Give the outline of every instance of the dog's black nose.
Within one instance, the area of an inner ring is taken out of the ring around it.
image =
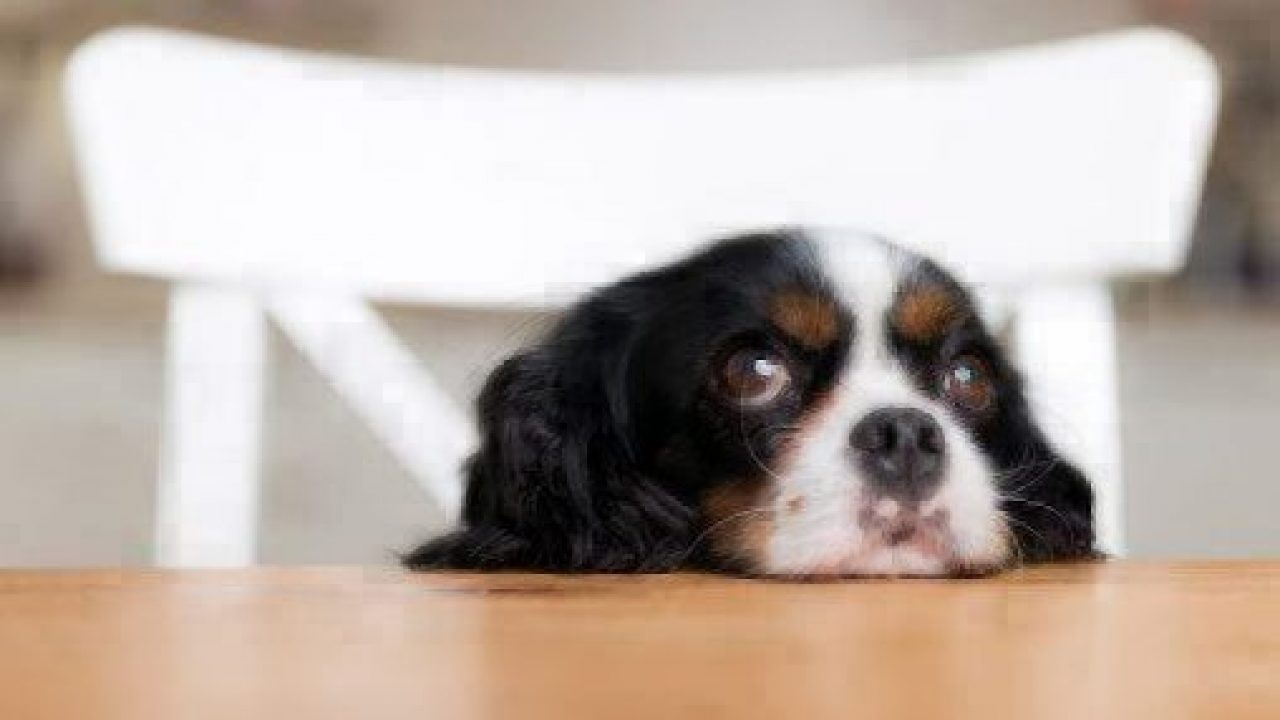
[[[869,483],[877,490],[887,495],[915,501],[928,499],[941,480],[945,457],[945,441],[943,430],[930,414],[917,409],[904,407],[887,407],[873,411],[856,424],[850,435],[850,442]]]

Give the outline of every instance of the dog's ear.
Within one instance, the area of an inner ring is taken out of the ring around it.
[[[1016,546],[1017,560],[1028,563],[1101,557],[1095,547],[1094,504],[1093,488],[1086,476],[1050,442],[1038,415],[1029,401],[1024,377],[1010,362],[1004,348],[987,336],[992,350],[987,355],[998,378],[1001,411],[998,417],[978,430],[980,441],[994,465],[1001,510],[1008,519],[1008,529]]]
[[[485,569],[514,568],[577,571],[661,570],[677,566],[687,546],[693,511],[638,472],[630,435],[623,352],[616,342],[588,351],[560,341],[511,357],[491,375],[478,401],[481,446],[468,462],[462,528],[416,549],[403,560],[413,569],[444,568]]]
[[[1002,475],[1002,509],[1011,520],[1010,527],[1018,547],[1020,559],[1025,562],[1094,558],[1101,557],[1095,547],[1094,514],[1094,497],[1092,486],[1081,471],[1057,452],[1037,430],[1032,443],[1022,462]]]

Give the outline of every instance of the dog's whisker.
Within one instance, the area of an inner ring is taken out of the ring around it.
[[[717,530],[733,521],[742,520],[755,515],[772,515],[775,511],[770,507],[761,506],[750,508],[733,513],[704,528],[689,544],[683,553],[683,559],[687,560],[696,550],[699,545]]]
[[[1001,513],[1005,522],[1020,527],[1046,547],[1049,545],[1048,540],[1035,528],[1031,525],[1014,517],[1008,513]],[[1012,537],[1012,546],[1016,554],[1018,564],[1023,564],[1026,560],[1025,552],[1018,540],[1015,532]]]
[[[1074,537],[1077,525],[1064,515],[1060,510],[1042,502],[1019,497],[1015,497],[1000,495],[999,500],[1003,502],[1017,503],[1043,510],[1057,520],[1067,532],[1069,536]]]

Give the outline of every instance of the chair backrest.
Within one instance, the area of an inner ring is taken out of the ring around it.
[[[318,55],[143,28],[104,32],[77,50],[67,72],[68,103],[96,247],[107,268],[253,293],[447,511],[456,509],[460,490],[452,472],[472,441],[465,420],[429,376],[410,371],[408,356],[355,298],[516,307],[558,306],[588,288],[685,252],[711,235],[787,223],[865,228],[936,256],[1034,321],[1016,342],[1042,406],[1076,424],[1049,422],[1050,435],[1086,467],[1099,494],[1099,529],[1105,548],[1120,549],[1118,429],[1108,278],[1171,271],[1183,261],[1218,106],[1216,72],[1204,52],[1174,33],[1147,29],[886,69],[715,76],[582,75],[413,66]],[[250,460],[233,472],[200,471],[229,444],[251,448],[252,402],[211,409],[209,393],[176,393],[172,415],[180,421],[168,474],[228,488],[233,474],[248,488]],[[194,330],[173,333],[172,362],[235,345],[210,336],[212,327],[239,328],[253,350],[251,314],[215,293],[186,292],[172,316]],[[170,557],[244,560],[251,544],[197,540]],[[243,527],[253,515],[247,488],[222,503]],[[240,414],[203,438],[193,428],[201,415]],[[191,522],[203,507],[174,501],[173,526]],[[199,388],[206,381],[191,375],[172,386]],[[235,361],[248,364],[259,354],[246,350]],[[354,354],[334,349],[343,342],[360,346]]]
[[[90,40],[70,60],[68,96],[97,250],[107,267],[128,272],[264,286],[306,286],[371,297],[467,304],[553,305],[626,271],[671,257],[712,235],[742,228],[795,223],[863,227],[935,254],[980,283],[1025,283],[1166,271],[1181,264],[1216,109],[1216,76],[1203,51],[1173,33],[1149,29],[888,69],[729,76],[603,76],[412,66],[312,54],[150,29],[119,29]]]

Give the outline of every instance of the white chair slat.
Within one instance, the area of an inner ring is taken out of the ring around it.
[[[588,288],[688,251],[709,235],[778,224],[852,226],[878,232],[940,258],[999,302],[991,317],[1014,320],[1033,395],[1043,403],[1053,437],[1097,477],[1101,533],[1110,550],[1121,548],[1114,324],[1105,282],[1112,277],[1169,272],[1183,262],[1212,134],[1219,92],[1214,67],[1203,50],[1172,32],[1146,29],[891,68],[726,76],[608,76],[411,66],[270,48],[167,31],[134,28],[109,31],[83,44],[68,66],[66,93],[95,245],[105,267],[177,282],[170,368],[171,416],[161,498],[161,559],[230,565],[252,561],[256,433],[261,347],[249,297],[265,298],[272,315],[409,470],[452,513],[460,498],[457,465],[474,439],[470,425],[365,303],[369,299],[489,306],[544,307],[565,304]],[[228,349],[225,404],[192,400],[208,373],[189,359],[221,338],[244,346]],[[212,510],[203,518],[194,499],[208,496]]]

